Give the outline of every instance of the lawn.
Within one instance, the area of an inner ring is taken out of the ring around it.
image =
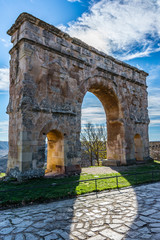
[[[9,206],[11,205],[32,203],[37,202],[42,202],[49,201],[55,199],[60,199],[79,195],[95,191],[100,191],[104,190],[117,188],[117,182],[119,188],[134,185],[160,180],[160,162],[154,161],[154,163],[147,164],[139,166],[136,166],[126,172],[120,172],[117,174],[114,173],[110,174],[82,174],[78,176],[67,177],[58,179],[50,178],[45,178],[30,180],[20,183],[16,181],[4,182],[0,181],[0,207]],[[111,177],[107,179],[102,179],[107,177]],[[152,170],[155,173],[151,173]],[[80,182],[83,180],[85,182]],[[95,179],[97,180],[90,180]]]
[[[0,178],[1,178],[5,176],[5,173],[0,173]]]

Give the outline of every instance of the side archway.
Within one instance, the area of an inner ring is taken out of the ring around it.
[[[50,172],[59,173],[64,173],[64,138],[61,132],[57,130],[51,130],[47,135],[47,166],[46,173]]]
[[[52,173],[58,175],[56,174],[61,174],[65,173],[65,150],[64,152],[65,138],[66,134],[64,134],[64,130],[62,126],[53,121],[48,121],[48,123],[44,124],[42,128],[41,129],[38,140],[38,154],[39,164],[42,166],[46,165],[45,169],[46,167],[45,174],[53,172]],[[45,161],[46,158],[46,163]]]

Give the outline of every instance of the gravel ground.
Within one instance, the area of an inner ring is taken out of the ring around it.
[[[107,174],[114,173],[125,172],[125,171],[127,172],[129,170],[135,170],[136,167],[137,169],[137,165],[131,165],[133,166],[128,166],[112,167],[108,167],[104,166],[100,167],[94,167],[82,168],[82,173],[93,174]]]

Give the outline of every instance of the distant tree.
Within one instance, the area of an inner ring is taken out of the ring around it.
[[[92,141],[93,141],[92,131],[93,125],[91,123],[87,123],[83,129],[81,133],[81,148],[84,154],[83,153],[83,157],[85,157],[89,158],[91,165],[92,167],[93,165],[93,145]]]
[[[96,125],[89,123],[87,123],[83,129],[81,135],[81,140],[82,150],[85,154],[84,155],[88,157],[92,166],[93,166],[93,162],[94,158],[97,162],[98,167],[100,164],[100,160],[106,158],[106,146],[107,134],[104,125]]]

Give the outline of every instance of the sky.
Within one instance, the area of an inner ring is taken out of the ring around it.
[[[8,90],[9,86],[9,61],[10,57],[8,52],[12,47],[10,40],[10,36],[7,35],[7,31],[15,21],[18,16],[23,12],[27,12],[57,27],[71,35],[72,37],[76,37],[82,40],[88,44],[114,57],[149,73],[147,78],[148,92],[148,108],[150,120],[149,131],[149,141],[160,141],[160,26],[160,0],[0,0],[0,141],[8,141],[8,116],[6,113],[6,108],[8,104],[9,94]],[[92,93],[87,93],[84,99],[82,109],[82,124],[89,122],[97,124],[105,124],[106,120],[103,107],[97,98]]]

